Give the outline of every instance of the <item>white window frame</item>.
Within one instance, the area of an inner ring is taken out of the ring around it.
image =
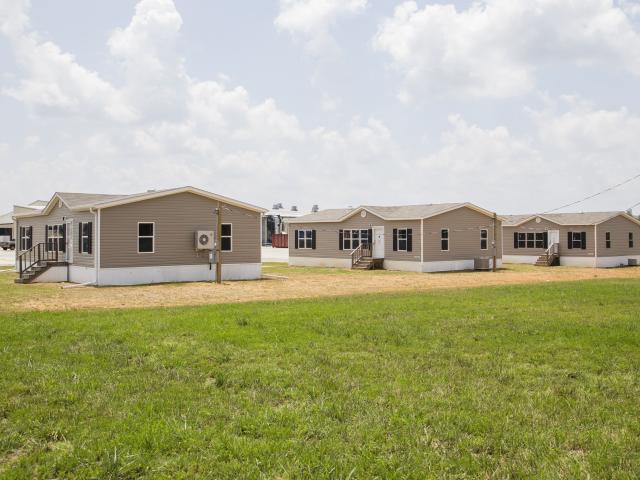
[[[451,242],[450,235],[450,229],[448,228],[442,228],[441,231],[440,244],[441,250],[442,252],[446,252],[450,251],[450,240]],[[446,240],[447,244],[447,248],[445,249],[442,248],[442,242]],[[446,238],[443,236],[443,232],[447,231],[445,232],[447,232]]]
[[[137,223],[137,232],[136,230],[137,235],[136,239],[137,245],[137,254],[155,254],[155,234],[156,230],[155,226],[155,222],[149,221],[142,221]],[[139,250],[140,244],[139,240],[142,238],[152,238],[152,251],[146,252],[142,252]],[[141,236],[139,232],[140,232],[139,227],[142,224],[149,224],[153,225],[153,235],[150,236],[146,235]]]
[[[312,249],[312,245],[313,229],[304,229],[302,230],[298,230],[298,240],[297,238],[298,245],[298,249]]]
[[[572,232],[572,249],[581,249],[582,247],[582,232]],[[577,238],[576,240],[576,236],[577,234]],[[576,245],[577,242],[577,247]]]
[[[54,251],[61,252],[64,251],[60,249],[61,242],[64,238],[61,233],[64,224],[52,224],[46,226],[47,230],[47,242],[46,247],[47,251]],[[51,250],[48,245],[53,242],[55,239],[56,250]],[[53,234],[55,230],[56,234],[54,236]]]
[[[221,226],[220,247],[220,251],[223,252],[233,252],[233,228],[232,223],[222,223]],[[227,238],[230,240],[230,249],[227,250],[223,249],[222,239],[224,239]],[[228,225],[230,230],[230,235],[223,235],[222,232],[222,227],[226,225]]]
[[[28,241],[32,236],[32,226],[21,226],[22,232],[21,231],[20,242],[20,251],[24,251],[28,250],[27,245],[28,245]]]
[[[402,227],[404,228],[398,228],[397,231],[397,240],[396,251],[401,252],[408,252],[408,230],[410,230],[406,227]],[[405,245],[405,248],[401,248],[401,241],[404,241]],[[404,239],[402,236],[402,232],[404,232]]]
[[[366,237],[367,239],[367,243],[370,244],[370,239],[368,239],[368,229],[343,229],[343,250],[349,251],[350,250],[355,250],[358,246],[362,244],[362,239]],[[353,245],[354,240],[357,240],[358,245],[354,248]],[[357,239],[354,236],[354,232],[358,232],[357,235]],[[344,234],[348,232],[349,238]]]
[[[534,248],[539,249],[544,249],[544,232],[535,232],[534,241]]]
[[[81,254],[89,255],[88,249],[84,251],[83,245],[84,247],[84,240],[87,239],[87,243],[89,243],[89,239],[91,238],[91,229],[89,229],[89,232],[86,236],[84,228],[90,224],[90,222],[79,222],[78,225],[79,230],[80,228],[81,238],[80,244],[78,247],[78,252]],[[155,231],[155,226],[154,228],[154,233]]]
[[[489,245],[488,240],[489,240],[488,229],[480,229],[480,249],[483,250],[488,250]],[[482,245],[484,240],[485,244],[484,249]]]

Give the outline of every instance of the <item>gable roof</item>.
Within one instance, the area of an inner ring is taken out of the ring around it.
[[[142,193],[124,195],[56,192],[43,210],[31,213],[16,215],[14,217],[26,217],[43,215],[47,215],[54,207],[60,201],[66,205],[71,211],[82,211],[107,208],[182,193],[191,193],[256,212],[263,213],[267,211],[266,209],[226,197],[193,187],[187,186],[177,188],[161,190],[155,190]]]
[[[611,211],[607,212],[591,212],[569,213],[533,214],[515,215],[501,215],[504,219],[503,226],[508,227],[512,227],[519,226],[538,217],[559,225],[567,226],[572,225],[597,225],[618,216],[622,216],[636,223],[640,224],[639,220],[629,215],[625,212],[619,211]]]
[[[388,221],[395,220],[419,220],[428,218],[464,207],[469,208],[489,217],[493,217],[493,212],[488,211],[469,203],[444,203],[440,204],[428,204],[397,206],[372,206],[364,205],[356,208],[338,209],[328,209],[302,216],[290,221],[289,223],[312,223],[341,222],[364,210],[383,219]]]

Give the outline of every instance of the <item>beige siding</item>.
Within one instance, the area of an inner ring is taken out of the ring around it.
[[[433,217],[424,220],[424,262],[464,260],[473,259],[477,257],[493,255],[492,243],[494,236],[493,219],[470,208],[464,207]],[[501,224],[499,220],[496,228],[497,234],[496,251],[497,259],[502,257],[502,245]],[[449,251],[441,251],[441,229],[449,229]],[[481,250],[480,229],[488,229],[488,250]]]
[[[289,247],[289,256],[296,257],[331,258],[344,259],[350,258],[350,251],[339,250],[339,229],[367,229],[380,226],[384,227],[385,258],[391,260],[414,261],[420,261],[420,244],[421,240],[420,229],[420,221],[385,221],[369,212],[364,218],[358,213],[342,222],[301,224],[290,222],[289,229],[290,238]],[[412,252],[393,252],[393,228],[412,228]],[[316,230],[316,249],[296,249],[294,231],[303,229]]]
[[[563,225],[558,225],[543,219],[542,218],[540,224],[533,219],[517,227],[503,227],[505,240],[503,255],[511,255],[538,256],[544,254],[544,249],[528,248],[514,248],[514,232],[523,232],[525,233],[538,232],[538,233],[550,230],[559,230],[559,255],[569,257],[595,257],[594,226],[576,225],[569,226]],[[568,232],[586,232],[587,249],[568,249]]]
[[[640,255],[640,225],[637,224],[622,216],[618,216],[597,226],[598,238],[598,257],[622,256],[629,255]],[[611,232],[611,248],[606,249],[606,232]],[[634,247],[629,249],[628,236],[631,231],[633,233],[634,243]]]
[[[73,219],[72,231],[67,233],[67,241],[73,243],[73,259],[72,264],[81,266],[94,267],[95,239],[95,232],[93,238],[93,251],[91,255],[84,253],[79,253],[78,230],[80,222],[93,222],[93,229],[94,233],[96,229],[94,214],[87,212],[72,212],[64,204],[57,206],[47,215],[24,218],[17,221],[17,229],[15,234],[17,249],[20,245],[19,240],[19,228],[23,226],[33,226],[33,245],[45,242],[45,229],[46,225],[62,224],[66,220]]]
[[[205,264],[209,263],[209,251],[196,251],[195,246],[195,232],[199,230],[215,231],[216,219],[215,215],[216,201],[191,193],[182,193],[108,208],[101,210],[100,241],[101,247],[100,262],[102,268],[123,267],[188,265]],[[259,213],[237,207],[223,204],[222,223],[232,223],[232,252],[223,252],[222,257],[223,263],[231,264],[242,263],[257,263],[261,262],[260,239],[260,227],[261,217]],[[137,253],[138,238],[137,234],[138,222],[155,222],[155,242],[154,253]]]

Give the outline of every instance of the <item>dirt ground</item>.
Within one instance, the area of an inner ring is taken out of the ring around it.
[[[428,274],[382,271],[354,271],[335,269],[292,267],[276,264],[266,264],[263,268],[264,279],[257,281],[226,282],[221,285],[206,283],[167,284],[125,287],[89,287],[63,288],[63,284],[46,284],[16,285],[5,279],[0,286],[0,309],[7,311],[43,310],[60,310],[94,308],[124,308],[193,305],[275,300],[394,292],[427,291],[438,289],[461,288],[484,286],[615,278],[640,278],[640,267],[612,269],[601,269],[558,267],[551,268],[515,265],[508,265],[498,272],[464,272]]]

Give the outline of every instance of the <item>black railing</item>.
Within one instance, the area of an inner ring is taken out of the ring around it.
[[[58,262],[59,256],[59,252],[56,250],[48,250],[46,243],[39,243],[18,255],[18,264],[20,276],[22,277],[24,273],[36,265],[44,264],[48,262]]]

